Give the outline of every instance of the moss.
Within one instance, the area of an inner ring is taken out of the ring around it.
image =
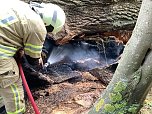
[[[97,112],[101,111],[103,114],[129,114],[127,113],[132,114],[136,114],[137,110],[139,106],[140,105],[136,105],[136,104],[130,106],[129,104],[128,106],[127,98],[123,98],[123,91],[126,90],[127,86],[128,85],[124,82],[118,81],[120,82],[117,82],[114,86],[113,90],[110,94],[109,92],[109,99],[103,99],[103,98],[99,100],[99,101],[95,106],[96,113]]]
[[[126,101],[122,101],[121,104],[124,108],[127,104],[127,102]]]
[[[114,112],[115,111],[115,107],[113,105],[109,104],[105,104],[104,107],[105,112],[109,112],[107,113],[111,112]]]
[[[119,83],[118,81],[114,87],[113,91],[116,92],[121,92],[126,89],[127,86],[128,85],[123,82],[119,81]]]
[[[114,105],[116,109],[120,109],[124,107],[124,105],[123,104],[119,104],[118,103],[114,104]]]
[[[122,110],[117,113],[118,114],[125,114],[125,112],[126,111]]]
[[[111,93],[110,92],[109,97],[112,103],[113,101],[113,103],[116,102],[121,101],[122,100],[122,96],[119,92],[117,93]]]
[[[104,99],[100,99],[99,101],[95,106],[96,112],[99,112],[100,108],[102,107],[104,103]]]
[[[138,104],[134,104],[132,105],[128,108],[128,112],[133,113],[131,114],[136,114],[137,110],[139,106]]]

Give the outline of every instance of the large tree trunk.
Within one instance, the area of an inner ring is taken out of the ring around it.
[[[62,41],[64,44],[64,41],[71,39],[76,36],[85,34],[86,36],[91,34],[100,34],[104,32],[111,31],[126,30],[133,30],[138,14],[141,2],[140,1],[132,0],[91,0],[93,1],[87,0],[62,0],[58,1],[54,0],[51,0],[51,2],[59,5],[65,10],[67,18],[67,22],[66,20],[67,25],[65,28],[65,34],[63,35],[57,34],[59,35],[58,37],[64,36],[64,38]],[[91,39],[88,37],[84,38],[87,39]],[[97,38],[101,38],[101,35],[100,37]]]
[[[152,14],[152,1],[150,0],[143,0],[143,2],[137,23],[134,30],[132,35],[123,53],[123,55],[114,75],[112,80],[105,91],[102,95],[98,102],[97,102],[89,113],[90,114],[137,114],[142,105],[143,102],[149,90],[152,85],[152,30],[152,18],[151,20]]]
[[[91,0],[93,1],[87,0],[58,0],[60,1],[54,0],[52,0],[48,2],[51,2],[57,4],[64,8],[67,18],[67,24],[69,27],[70,31],[81,32],[87,31],[91,32],[115,30],[122,29],[133,29],[133,27],[134,27],[140,6],[140,2],[135,0]]]
[[[135,25],[139,10],[141,4],[141,0],[90,0],[92,1],[88,0],[36,0],[38,1],[49,2],[54,3],[62,7],[64,10],[66,14],[67,19],[66,21],[66,25],[64,31],[60,34],[56,34],[59,35],[55,37],[63,37],[66,39],[70,39],[76,36],[83,34],[90,34],[101,33],[109,31],[128,30],[133,30],[134,26]],[[23,0],[27,2],[29,0]]]

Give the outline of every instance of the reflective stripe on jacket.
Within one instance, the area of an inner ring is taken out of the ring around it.
[[[38,54],[41,53],[42,49],[42,45],[40,46],[38,46],[30,44],[25,44],[25,48],[24,49],[26,52]]]
[[[0,44],[0,58],[7,58],[11,57],[16,53],[17,49],[12,47],[4,46]]]
[[[22,1],[14,0],[8,1],[11,2],[11,5],[8,4],[7,1],[2,1],[3,3],[0,4],[0,58],[8,58],[12,57],[15,53],[20,47],[24,47],[25,51],[25,55],[26,54],[33,58],[39,58],[41,55],[42,47],[45,39],[46,33],[46,29],[44,24],[42,20],[38,14],[37,14],[32,10],[31,9],[28,4]]]

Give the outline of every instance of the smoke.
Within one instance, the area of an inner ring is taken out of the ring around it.
[[[53,64],[58,62],[62,60],[70,53],[70,49],[66,48],[68,47],[62,46],[57,46],[59,47],[54,47],[51,53],[50,54],[50,55],[47,61],[49,64]]]
[[[75,67],[83,69],[91,69],[99,66],[100,64],[100,55],[97,50],[96,50],[94,46],[91,47],[89,43],[82,42],[78,45],[76,45],[72,52],[73,53],[67,56],[71,59],[69,60],[73,61],[75,63]]]
[[[62,46],[54,47],[48,59],[48,63],[51,64],[53,64],[62,60],[66,60],[63,62],[68,62],[71,61],[76,70],[77,69],[90,70],[97,67],[103,67],[108,66],[115,63],[117,60],[117,59],[122,52],[123,48],[123,45],[119,45],[115,42],[111,42],[105,45],[104,44],[100,45],[102,47],[99,47],[95,44],[91,44],[83,41],[79,42],[75,42],[67,44]],[[67,61],[68,60],[70,61]]]

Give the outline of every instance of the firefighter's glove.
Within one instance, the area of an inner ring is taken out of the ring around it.
[[[33,58],[28,55],[25,55],[27,61],[34,69],[38,71],[42,68],[43,64],[43,62],[42,58]]]
[[[14,57],[17,61],[21,61],[20,60],[24,55],[24,50],[25,49],[21,48],[20,49],[19,48],[14,56]]]
[[[41,66],[42,69],[43,63],[43,59],[44,58],[40,57],[38,63],[39,61],[39,65]]]
[[[26,54],[26,56],[25,55],[22,57],[22,65],[25,75],[26,76],[27,80],[31,80],[32,79],[32,80],[38,77],[37,76],[39,76],[39,69],[38,68],[36,68],[37,66],[33,65],[33,62],[32,65],[31,64],[29,64],[29,62],[27,61],[27,57],[29,61],[29,59]],[[34,62],[35,63],[35,62]],[[33,77],[34,76],[34,77]]]
[[[46,52],[42,51],[41,54],[41,56],[43,60],[47,59],[47,56],[48,52]]]

